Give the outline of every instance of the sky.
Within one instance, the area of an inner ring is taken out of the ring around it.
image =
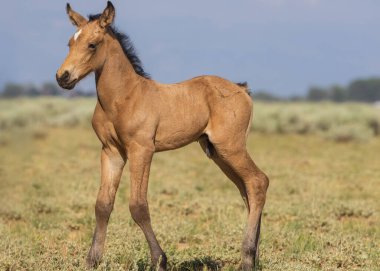
[[[266,90],[280,96],[303,95],[310,86],[328,86],[334,84],[346,85],[354,79],[380,76],[380,0],[195,0],[189,1],[167,0],[113,0],[116,11],[115,25],[120,30],[128,34],[133,41],[146,70],[155,80],[165,83],[174,83],[204,74],[218,75],[234,81],[247,81],[253,91]],[[30,0],[28,1],[7,1],[2,4],[2,14],[0,18],[0,87],[8,82],[15,82],[40,84],[47,81],[55,81],[55,74],[68,52],[67,41],[75,33],[75,29],[68,20],[65,10],[66,1]],[[102,12],[106,5],[106,1],[71,0],[72,8],[83,15]],[[75,87],[83,89],[95,89],[94,77],[90,76]]]

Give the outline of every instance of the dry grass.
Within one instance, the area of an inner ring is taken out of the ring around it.
[[[326,102],[322,103],[308,103],[304,102],[294,103],[273,103],[255,102],[253,130],[264,133],[314,135],[339,142],[356,141],[364,142],[380,135],[380,108],[368,104],[352,103],[338,104]],[[57,98],[16,99],[0,100],[0,131],[17,128],[44,127],[90,127],[90,122],[94,108],[95,99],[91,98],[70,99]]]
[[[261,270],[379,270],[380,248],[380,215],[379,211],[380,185],[379,157],[380,141],[378,137],[370,139],[365,143],[351,142],[344,144],[328,141],[316,136],[285,135],[252,133],[249,138],[248,146],[256,161],[269,176],[271,180],[263,221],[261,248]],[[23,128],[2,130],[0,152],[0,270],[83,270],[85,257],[90,244],[94,223],[94,205],[99,182],[99,142],[91,129],[84,125],[71,127],[48,128],[42,125],[32,130],[29,124]],[[157,154],[154,159],[150,181],[149,196],[153,225],[159,239],[168,256],[171,270],[236,270],[239,264],[240,246],[246,215],[243,203],[237,190],[205,155],[195,143],[181,150]],[[143,235],[131,218],[128,210],[129,184],[126,170],[117,196],[116,205],[110,221],[106,252],[102,263],[98,270],[146,270],[149,263],[148,249]]]
[[[352,103],[337,104],[329,102],[313,103],[259,103],[255,104],[255,121],[254,130],[266,133],[293,134],[307,134],[318,135],[325,138],[340,142],[355,141],[365,141],[380,135],[380,108],[368,104]]]

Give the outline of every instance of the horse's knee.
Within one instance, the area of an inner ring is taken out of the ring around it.
[[[103,218],[108,219],[113,209],[113,203],[110,201],[105,201],[97,200],[95,207],[95,213],[97,218]]]
[[[146,201],[137,199],[131,199],[129,205],[130,212],[133,219],[138,224],[149,220],[149,217],[148,204]]]

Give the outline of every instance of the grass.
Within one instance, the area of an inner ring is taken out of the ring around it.
[[[348,103],[340,104],[328,102],[314,103],[262,103],[258,102],[255,107],[255,121],[254,130],[266,133],[291,134],[311,134],[341,142],[350,141],[365,141],[376,136],[380,136],[380,108],[368,104],[352,103]]]
[[[248,147],[255,160],[269,176],[271,181],[263,219],[261,246],[261,270],[379,270],[380,248],[380,219],[379,215],[380,181],[379,137],[368,138],[366,143],[358,142],[337,143],[316,135],[306,135],[252,132],[249,137]],[[94,206],[100,177],[99,166],[100,144],[88,124],[52,126],[38,118],[35,125],[13,126],[0,130],[0,270],[83,270],[85,257],[90,245],[94,224]],[[196,143],[179,150],[157,154],[154,158],[150,180],[149,197],[153,226],[159,240],[169,259],[169,270],[236,270],[239,265],[241,240],[246,218],[245,208],[237,190],[203,153]],[[98,270],[147,270],[149,263],[148,248],[142,233],[130,217],[128,206],[129,191],[128,170],[126,169],[118,192],[114,211],[110,220],[105,256]],[[75,106],[83,105],[83,110],[93,105],[93,100],[74,100]]]
[[[380,108],[368,104],[352,103],[339,104],[326,102],[322,103],[308,103],[304,102],[294,103],[285,102],[271,103],[255,102],[254,115],[255,123],[252,127],[254,131],[263,133],[315,135],[328,139],[341,142],[352,141],[360,141],[364,142],[380,135]],[[94,108],[94,99],[85,98],[75,99],[53,98],[40,98],[32,99],[25,98],[21,99],[0,99],[0,131],[16,128],[32,127],[36,130],[45,127],[90,127],[90,122]]]

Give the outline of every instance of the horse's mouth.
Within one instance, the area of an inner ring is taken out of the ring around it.
[[[75,86],[78,81],[78,79],[75,79],[67,83],[66,82],[64,83],[59,83],[59,85],[63,88],[68,90],[72,90]]]

